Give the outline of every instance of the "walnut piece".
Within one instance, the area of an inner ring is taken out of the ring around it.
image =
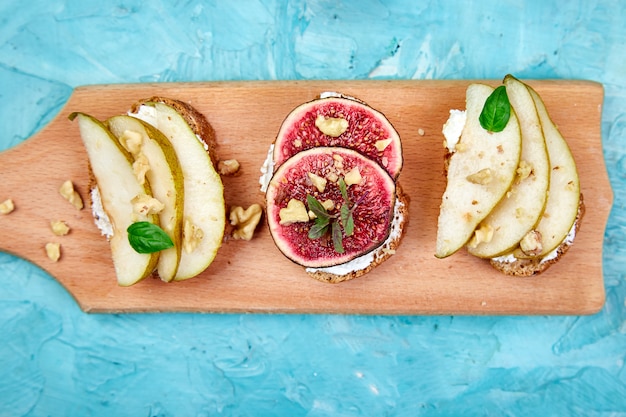
[[[306,173],[313,184],[320,193],[324,192],[327,183],[327,179],[319,176],[317,174],[310,172]]]
[[[183,226],[183,246],[184,250],[188,253],[192,253],[198,246],[204,237],[204,232],[196,225],[187,218],[185,218]]]
[[[472,183],[476,184],[485,185],[489,184],[493,179],[493,174],[491,168],[485,168],[473,174],[467,176],[467,180]]]
[[[52,232],[56,235],[59,236],[63,236],[68,234],[70,230],[69,226],[63,221],[59,220],[54,220],[50,222]]]
[[[534,256],[538,255],[542,252],[543,248],[542,241],[542,236],[540,232],[535,230],[532,230],[524,236],[520,242],[520,248],[524,254],[530,256]]]
[[[353,168],[345,175],[344,180],[347,186],[355,185],[360,183],[362,179],[359,168],[360,167],[356,166]]]
[[[335,183],[338,181],[339,177],[337,173],[333,171],[331,171],[326,175],[326,179],[334,183]]]
[[[15,208],[14,204],[12,200],[13,199],[8,199],[0,203],[0,214],[8,214],[12,212]]]
[[[381,152],[385,150],[392,141],[392,139],[385,139],[383,140],[379,140],[374,143],[375,148],[379,151]]]
[[[242,206],[235,206],[231,208],[229,216],[230,224],[235,228],[231,236],[235,239],[250,241],[252,238],[255,230],[260,220],[262,213],[262,207],[258,204],[253,204],[244,210]]]
[[[279,225],[287,225],[298,222],[309,222],[309,216],[306,208],[303,202],[292,198],[288,203],[287,207],[280,209],[279,214],[280,220]]]
[[[60,249],[61,245],[58,243],[48,242],[50,243],[46,243],[45,248],[46,253],[48,258],[53,262],[57,262],[60,258],[61,254],[61,250]]]
[[[152,214],[156,214],[164,209],[164,204],[158,200],[148,195],[144,194],[140,194],[135,196],[131,201],[134,213],[147,216]]]
[[[147,172],[151,169],[149,161],[147,157],[143,153],[139,153],[134,157],[136,158],[132,165],[133,171],[138,181],[141,185],[145,184]]]
[[[66,180],[61,186],[58,192],[76,208],[76,209],[81,210],[83,207],[83,201],[81,197],[75,189],[73,184],[70,180]]]
[[[465,152],[468,148],[468,147],[467,143],[464,143],[460,142],[455,145],[454,150],[456,152]]]
[[[520,161],[520,162],[516,172],[518,174],[519,178],[520,181],[525,179],[528,178],[531,174],[533,169],[532,165],[524,160]]]
[[[228,176],[237,174],[240,170],[240,166],[239,162],[235,159],[228,159],[226,160],[220,160],[218,163],[218,171],[220,175]]]
[[[315,126],[323,133],[329,136],[333,137],[337,137],[346,131],[349,125],[348,120],[341,118],[327,118],[322,115],[318,115],[315,121]]]
[[[331,211],[333,208],[334,210],[335,205],[333,201],[334,200],[328,199],[322,202],[322,206],[328,211]]]
[[[494,232],[493,227],[487,224],[483,224],[478,228],[474,231],[474,235],[468,244],[468,246],[472,248],[476,248],[480,243],[488,243],[492,240]]]
[[[124,148],[134,156],[137,156],[141,150],[143,139],[141,133],[134,131],[129,130],[125,130],[120,138],[120,142]]]

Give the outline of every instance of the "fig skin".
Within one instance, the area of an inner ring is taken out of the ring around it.
[[[379,247],[389,236],[396,196],[396,184],[392,177],[377,163],[353,150],[336,147],[317,147],[298,153],[287,160],[278,168],[270,182],[266,195],[267,205],[267,220],[271,235],[279,249],[288,258],[300,265],[307,267],[320,268],[342,264],[365,254]],[[317,240],[308,237],[309,231],[314,224],[314,220],[280,225],[280,210],[286,207],[292,198],[306,203],[308,193],[321,202],[329,199],[334,202],[335,209],[329,210],[329,214],[336,214],[344,201],[337,183],[329,180],[321,193],[310,180],[309,172],[325,178],[332,178],[334,174],[341,178],[355,166],[359,167],[362,179],[360,183],[348,186],[347,191],[350,208],[358,203],[353,211],[354,225],[354,235],[346,236],[342,228],[344,253],[336,252],[329,232]],[[337,159],[342,160],[339,165]]]
[[[319,98],[303,104],[293,109],[283,122],[276,138],[273,157],[275,166],[279,166],[292,156],[299,152],[320,146],[341,147],[352,149],[375,161],[389,173],[396,180],[401,170],[403,163],[401,142],[398,133],[384,115],[361,101],[343,96],[333,97]],[[340,118],[348,121],[348,128],[337,137],[330,136],[322,132],[315,124],[316,118],[321,115],[327,118]],[[391,140],[382,151],[376,147],[378,141]]]

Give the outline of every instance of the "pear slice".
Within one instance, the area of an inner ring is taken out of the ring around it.
[[[183,117],[171,106],[159,102],[142,104],[136,113],[130,113],[131,116],[140,118],[162,132],[172,144],[182,168],[184,189],[183,249],[180,263],[174,280],[179,281],[193,277],[201,273],[212,263],[222,242],[226,218],[223,184],[213,165],[207,150]]]
[[[509,252],[515,248],[526,234],[536,226],[544,210],[547,199],[550,176],[550,164],[542,127],[533,98],[525,84],[508,74],[504,80],[510,103],[519,120],[522,137],[522,151],[520,165],[517,171],[517,177],[505,197],[483,221],[481,227],[486,227],[493,231],[493,235],[490,240],[481,243],[479,239],[472,239],[468,245],[468,252],[475,256],[486,258],[492,258]]]
[[[549,193],[545,209],[539,223],[535,229],[541,238],[541,251],[530,256],[518,249],[514,253],[515,258],[543,257],[555,250],[564,240],[570,231],[578,215],[580,200],[580,184],[575,161],[569,147],[556,126],[551,119],[541,97],[532,88],[528,87],[536,106],[542,125],[551,164]]]
[[[127,227],[137,221],[146,221],[158,224],[158,217],[154,215],[145,215],[134,212],[131,201],[135,197],[142,194],[151,195],[151,191],[148,183],[140,184],[132,168],[132,157],[119,143],[113,134],[108,130],[104,124],[93,117],[83,113],[73,113],[70,117],[71,121],[77,118],[81,137],[87,152],[90,167],[98,187],[103,207],[111,222],[113,229],[113,234],[110,239],[110,247],[117,278],[118,284],[122,286],[129,286],[138,282],[152,273],[157,265],[159,253],[141,254],[135,251],[131,246],[128,240]]]
[[[167,138],[159,131],[150,125],[135,118],[125,115],[111,117],[105,123],[109,129],[134,158],[134,163],[141,170],[142,164],[147,163],[149,168],[144,174],[152,189],[152,196],[161,202],[165,207],[158,213],[161,227],[169,236],[174,244],[174,247],[161,251],[157,269],[160,279],[166,282],[172,281],[177,271],[181,256],[184,200],[183,173],[174,148]]]
[[[503,197],[511,185],[515,177],[521,153],[521,140],[520,127],[516,116],[513,111],[506,126],[501,132],[493,133],[488,132],[480,125],[479,118],[486,100],[494,90],[491,86],[480,84],[471,84],[466,91],[466,122],[459,141],[449,161],[447,183],[440,208],[435,257],[444,258],[456,252],[471,238],[475,228],[491,211]]]

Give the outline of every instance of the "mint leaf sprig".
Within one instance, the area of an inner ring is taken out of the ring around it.
[[[347,186],[343,178],[339,178],[338,184],[343,200],[339,213],[331,215],[328,211],[316,198],[309,194],[307,196],[307,202],[309,209],[316,215],[314,224],[309,231],[308,236],[311,239],[319,239],[330,231],[334,249],[337,253],[344,253],[343,240],[343,233],[347,236],[352,236],[354,232],[354,222],[353,213],[358,205],[358,202],[350,207],[350,203],[347,192]]]

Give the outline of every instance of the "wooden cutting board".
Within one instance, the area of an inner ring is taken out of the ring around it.
[[[0,153],[0,201],[12,197],[17,209],[12,214],[0,216],[0,249],[31,261],[55,277],[87,312],[140,312],[155,311],[386,314],[592,314],[604,305],[602,249],[604,231],[613,198],[604,163],[600,130],[603,87],[598,83],[582,81],[529,81],[542,96],[552,117],[568,141],[577,162],[587,211],[575,243],[563,260],[538,277],[524,278],[507,277],[495,271],[487,263],[461,252],[440,261],[434,257],[438,205],[445,186],[441,129],[451,108],[464,109],[465,90],[470,81],[271,81],[186,83],[88,86],[77,88],[56,118],[43,130],[16,147]],[[261,165],[284,117],[297,105],[315,98],[321,91],[338,91],[360,98],[384,113],[397,129],[403,141],[405,166],[399,180],[410,198],[410,218],[404,239],[396,255],[365,277],[334,285],[313,280],[276,250],[265,223],[260,226],[253,241],[226,241],[213,264],[200,276],[184,282],[167,284],[150,278],[128,289],[117,286],[108,245],[93,223],[89,208],[77,211],[57,193],[63,181],[71,179],[85,200],[88,194],[87,159],[76,124],[66,118],[73,111],[83,111],[101,119],[125,112],[134,101],[157,94],[187,101],[205,114],[216,130],[220,157],[239,159],[243,171],[241,176],[224,178],[226,204],[246,206],[265,201],[258,185]],[[72,229],[68,236],[58,237],[51,233],[48,222],[53,219],[64,219]],[[62,258],[55,264],[46,257],[44,246],[48,241],[62,244]],[[483,81],[494,86],[498,81]]]

